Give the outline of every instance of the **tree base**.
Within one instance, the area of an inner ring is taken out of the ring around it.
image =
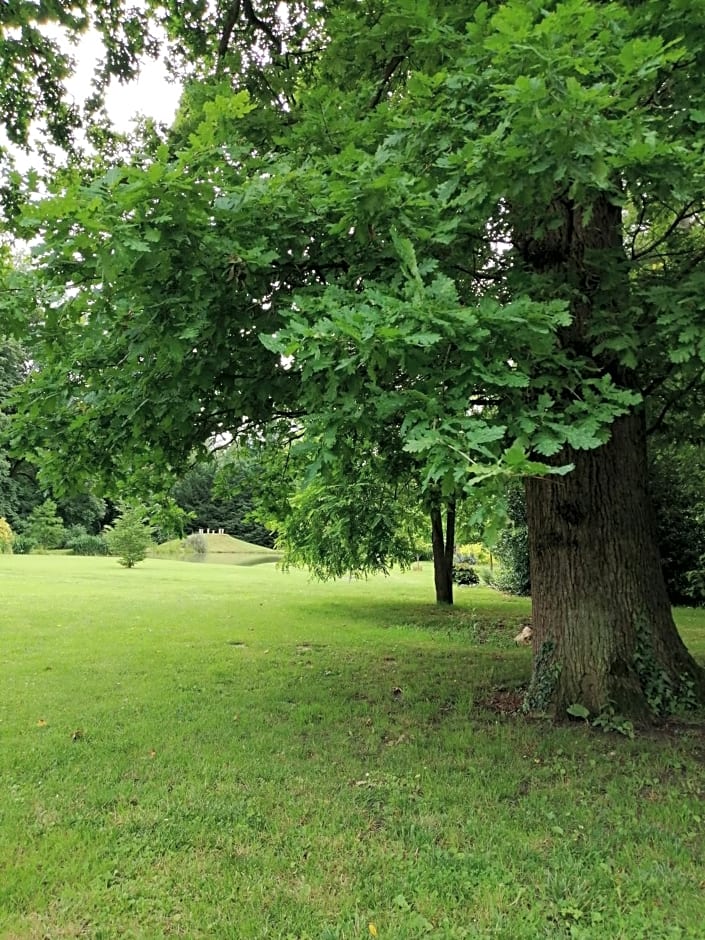
[[[565,477],[536,479],[526,482],[531,564],[534,640],[534,667],[526,707],[564,717],[571,706],[581,706],[594,716],[610,711],[640,722],[661,718],[675,711],[705,703],[705,672],[687,651],[675,627],[658,556],[647,487],[643,415],[635,413],[614,422],[611,440],[598,450],[584,452],[568,450],[560,455],[560,463],[574,463],[575,469]]]

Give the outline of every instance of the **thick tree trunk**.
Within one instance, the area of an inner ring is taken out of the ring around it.
[[[645,719],[667,713],[679,705],[694,704],[705,696],[705,674],[686,650],[674,626],[655,540],[647,486],[644,420],[640,412],[616,420],[609,443],[595,451],[567,451],[560,455],[560,461],[573,463],[576,470],[565,476],[528,480],[526,485],[533,606],[534,671],[527,705],[563,716],[570,704],[583,704],[593,715],[611,707],[618,714]]]
[[[594,714],[610,708],[624,716],[644,719],[669,713],[674,707],[705,701],[705,674],[685,649],[674,625],[658,555],[648,495],[644,416],[636,411],[614,421],[609,442],[592,452],[564,449],[555,462],[575,464],[575,470],[567,475],[526,481],[533,610],[534,671],[526,703],[532,708],[552,710],[560,718],[572,704],[580,704]],[[515,244],[527,272],[535,275],[536,295],[542,299],[561,298],[569,302],[573,321],[558,337],[565,349],[589,357],[623,387],[639,389],[639,376],[607,353],[594,356],[596,318],[609,314],[614,329],[630,291],[622,238],[622,206],[605,195],[594,197],[588,211],[559,192],[540,218],[527,217],[522,207],[515,208]]]
[[[434,571],[434,579],[437,604],[453,605],[453,563],[455,532],[455,504],[451,503],[447,506],[445,533],[444,538],[443,513],[440,505],[432,508],[430,512],[431,522]]]

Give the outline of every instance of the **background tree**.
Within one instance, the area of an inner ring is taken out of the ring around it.
[[[57,500],[57,510],[67,528],[81,527],[89,534],[97,534],[100,530],[108,509],[107,502],[90,491],[62,497]]]
[[[27,519],[23,533],[39,547],[46,549],[57,549],[62,546],[65,536],[65,531],[62,519],[57,514],[57,505],[52,499],[46,499],[42,504],[34,508]]]
[[[273,537],[271,532],[252,518],[257,485],[254,468],[244,459],[235,454],[198,462],[188,469],[175,485],[172,492],[176,502],[190,517],[186,527],[190,533],[202,528],[216,530],[222,527],[227,534],[255,544],[272,547]]]
[[[140,505],[123,505],[119,516],[112,526],[107,527],[105,537],[111,554],[118,556],[119,562],[123,567],[132,568],[147,557],[147,551],[152,542],[152,533],[151,528],[145,520],[145,508]]]

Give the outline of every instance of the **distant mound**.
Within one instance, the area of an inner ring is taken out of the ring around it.
[[[186,540],[174,539],[153,547],[149,554],[154,558],[177,559],[189,561],[204,561],[212,563],[243,565],[253,565],[278,561],[281,557],[281,553],[266,547],[254,544],[225,534],[212,533],[204,534],[208,550],[206,555],[199,555],[189,550]]]
[[[243,554],[258,554],[279,555],[275,551],[269,548],[238,539],[226,534],[220,534],[213,533],[209,534],[204,534],[208,547],[208,553]]]

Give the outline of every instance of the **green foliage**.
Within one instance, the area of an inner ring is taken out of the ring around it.
[[[410,466],[389,436],[385,442],[377,444],[350,433],[346,439],[343,459],[336,460],[326,457],[326,442],[320,437],[306,438],[283,447],[275,442],[265,453],[269,455],[269,469],[263,460],[259,514],[278,533],[276,547],[284,552],[283,565],[307,566],[318,578],[361,577],[378,571],[388,572],[393,565],[408,566],[418,558],[423,536],[428,537],[429,524],[417,480],[410,471]]]
[[[505,494],[508,525],[503,529],[493,547],[493,551],[500,563],[495,580],[496,586],[505,593],[527,596],[531,594],[530,566],[528,540],[528,529],[523,484],[514,482],[506,488]]]
[[[148,0],[138,7],[121,0],[77,0],[71,3],[8,4],[0,32],[0,93],[4,139],[16,149],[32,148],[48,168],[56,168],[58,151],[78,166],[94,148],[107,161],[119,154],[127,141],[114,131],[103,104],[111,80],[129,81],[137,76],[144,61],[160,56],[172,74],[185,81],[190,75],[217,74],[222,89],[231,93],[231,82],[281,94],[310,67],[310,34],[315,34],[321,11],[301,0],[288,4],[285,18],[270,0],[258,4],[256,11],[250,2],[225,9],[195,0]],[[33,173],[28,184],[14,169],[12,152],[5,142],[0,148],[1,198],[10,220],[15,217],[37,179]],[[77,99],[69,82],[80,59],[72,49],[88,31],[101,46],[85,100]],[[200,95],[192,92],[187,97],[175,138],[192,130],[198,135],[200,121],[190,121],[189,102]],[[270,74],[278,64],[280,73],[285,45],[287,82]],[[164,131],[147,122],[141,131],[157,140]],[[247,54],[255,41],[258,55]]]
[[[21,533],[16,535],[15,535],[13,543],[13,553],[19,555],[30,554],[37,544],[30,536]]]
[[[612,705],[607,705],[602,710],[591,722],[592,727],[599,729],[606,733],[612,732],[623,735],[631,740],[635,738],[635,730],[633,722],[621,715],[617,713]]]
[[[274,540],[271,532],[252,518],[260,475],[254,461],[240,454],[240,448],[232,448],[232,453],[228,452],[217,460],[196,463],[183,474],[173,488],[173,498],[181,509],[188,514],[188,530],[192,531],[200,529],[216,531],[222,527],[227,534],[255,544],[271,547]]]
[[[123,567],[131,568],[146,558],[148,549],[152,542],[152,529],[145,520],[145,511],[143,506],[137,505],[123,505],[119,516],[112,527],[106,527],[105,537],[110,553],[119,557],[119,562]]]
[[[192,519],[192,513],[179,506],[173,495],[161,493],[152,495],[152,499],[147,508],[147,513],[153,528],[153,537],[159,544],[174,538],[181,539]]]
[[[12,392],[26,379],[28,353],[19,342],[3,337],[3,316],[0,299],[0,512],[16,530],[35,505],[41,501],[42,497],[36,484],[34,470],[25,463],[14,458],[11,452],[13,409],[10,399]],[[0,285],[0,298],[15,295],[9,285],[4,283]],[[2,276],[3,250],[0,245],[0,277]],[[20,315],[26,315],[26,311],[22,311]]]
[[[0,554],[12,554],[13,548],[14,534],[8,522],[4,517],[0,516]]]
[[[206,537],[201,533],[193,533],[186,538],[184,546],[186,551],[197,555],[205,556],[208,551],[208,545]]]
[[[47,362],[29,397],[24,434],[39,438],[33,414],[65,380],[64,356],[80,361],[83,369],[68,394],[52,395],[51,433],[65,452],[64,470],[78,473],[89,452],[104,473],[118,474],[124,453],[180,458],[210,433],[292,410],[318,416],[328,429],[327,452],[335,453],[342,426],[366,430],[392,418],[401,430],[401,445],[420,459],[423,485],[442,485],[445,495],[483,479],[548,469],[527,455],[553,456],[566,441],[578,449],[604,443],[610,421],[638,400],[631,388],[620,388],[600,364],[557,339],[570,323],[570,297],[537,290],[513,268],[510,301],[500,277],[494,290],[484,273],[509,269],[511,255],[495,251],[504,222],[492,214],[523,183],[515,202],[524,215],[546,211],[546,189],[565,178],[589,208],[604,184],[588,184],[600,138],[615,140],[614,123],[630,122],[618,140],[633,143],[633,115],[611,91],[614,113],[597,121],[590,158],[569,148],[576,135],[557,131],[575,110],[575,98],[601,115],[601,95],[583,93],[587,78],[576,77],[574,41],[558,10],[548,18],[558,31],[555,49],[520,63],[502,38],[502,18],[476,22],[469,34],[466,12],[455,10],[442,30],[432,10],[388,10],[384,32],[362,9],[330,14],[330,46],[323,45],[315,82],[300,88],[296,107],[274,113],[258,100],[207,86],[189,96],[191,133],[180,135],[176,148],[146,145],[130,161],[94,178],[64,176],[51,198],[27,212],[25,223],[46,233],[36,255],[45,279],[61,292],[77,256],[82,259],[82,282],[46,314]],[[379,81],[377,70],[361,78],[391,34],[413,43],[413,80],[379,108],[369,107],[369,92]],[[625,13],[603,32],[584,22],[591,52],[580,54],[585,76],[603,73],[605,57],[615,66],[633,24]],[[534,83],[522,70],[538,71],[547,58],[556,62],[554,113],[542,115],[538,137]],[[541,185],[527,175],[526,153],[534,147],[545,163]],[[538,50],[546,45],[546,25],[535,10],[530,21]],[[443,62],[427,39],[443,31]],[[496,127],[515,128],[500,144]],[[145,312],[169,308],[170,315],[150,317]],[[60,321],[62,343],[53,342]]]
[[[653,714],[662,719],[680,711],[696,708],[699,704],[693,681],[688,675],[674,677],[664,670],[654,654],[653,642],[647,625],[637,634],[637,645],[633,655],[633,661],[647,702]]]
[[[63,521],[57,514],[57,505],[52,499],[48,499],[31,511],[25,525],[24,534],[34,542],[36,546],[45,549],[57,549],[63,546],[65,535]]]
[[[66,548],[70,549],[73,555],[90,556],[101,556],[109,554],[109,548],[106,539],[100,535],[82,534],[84,535],[76,535],[72,538],[66,540]]]
[[[277,547],[284,551],[284,564],[306,566],[319,578],[357,577],[379,571],[386,572],[394,563],[406,568],[416,557],[416,534],[409,526],[405,507],[394,498],[393,485],[384,485],[372,474],[361,473],[358,477],[345,478],[341,475],[337,482],[312,482],[297,491],[290,499],[289,512],[278,521]]]
[[[487,565],[478,565],[476,569],[481,584],[489,586],[496,586],[496,569]]]
[[[69,496],[57,499],[57,510],[67,528],[81,527],[85,532],[95,535],[100,531],[101,525],[107,513],[107,502],[90,491]]]
[[[702,444],[684,442],[664,441],[662,436],[653,446],[650,464],[650,484],[654,503],[658,542],[665,577],[671,600],[676,604],[705,604],[705,483],[705,449]]]
[[[561,674],[561,666],[556,657],[556,643],[551,640],[545,640],[541,646],[534,660],[532,676],[523,704],[524,712],[536,712],[543,713],[550,709],[555,689]]]
[[[466,586],[479,584],[480,580],[479,576],[473,565],[465,562],[461,562],[454,565],[452,574],[454,583],[460,585]]]

